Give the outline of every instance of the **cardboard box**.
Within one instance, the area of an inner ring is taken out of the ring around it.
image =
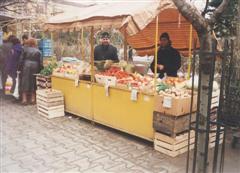
[[[154,111],[170,115],[175,116],[179,116],[183,115],[188,114],[190,113],[191,101],[191,97],[185,98],[176,98],[163,96],[157,95],[156,97],[155,95],[154,110]],[[193,100],[193,107],[192,111],[195,112],[197,109],[197,95],[194,95]]]

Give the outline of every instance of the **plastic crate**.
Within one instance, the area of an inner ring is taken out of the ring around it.
[[[52,47],[52,41],[49,39],[42,39],[39,43],[39,47],[40,49],[49,48],[51,49]]]

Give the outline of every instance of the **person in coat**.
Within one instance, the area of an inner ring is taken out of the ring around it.
[[[2,90],[2,94],[5,95],[5,84],[7,79],[6,66],[7,61],[10,57],[12,52],[12,40],[15,36],[12,35],[7,38],[8,39],[3,40],[3,44],[0,49],[0,70],[1,74]]]
[[[117,53],[117,48],[111,45],[110,42],[110,36],[108,32],[103,32],[101,35],[101,41],[100,39],[101,44],[95,47],[94,52],[94,59],[95,61],[112,60],[114,62],[119,62],[119,61]]]
[[[166,75],[172,77],[177,77],[177,71],[180,69],[181,65],[181,57],[178,51],[171,46],[171,41],[168,33],[164,32],[166,33],[162,33],[160,37],[160,47],[158,51],[157,64],[157,73],[159,73],[159,77],[162,78]],[[151,65],[151,68],[154,73],[154,71],[155,61],[153,61]]]
[[[18,38],[14,36],[11,40],[12,45],[11,52],[9,57],[6,61],[6,74],[12,78],[13,83],[10,92],[13,93],[15,89],[16,84],[17,72],[19,64],[20,58],[22,51],[22,46],[19,39]]]
[[[20,61],[19,70],[21,73],[21,82],[20,86],[22,94],[22,104],[24,105],[28,104],[27,94],[28,95],[29,93],[31,100],[31,104],[35,104],[36,102],[36,93],[35,93],[37,88],[36,83],[36,79],[35,74],[38,74],[41,70],[43,67],[43,60],[41,54],[41,53],[37,48],[37,41],[34,39],[30,39],[26,42],[26,46],[24,48]]]

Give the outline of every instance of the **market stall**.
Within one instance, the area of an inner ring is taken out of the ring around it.
[[[91,69],[88,75],[91,75],[91,79],[87,81],[80,77],[82,72],[63,69],[64,76],[59,69],[53,73],[52,80],[52,88],[63,91],[65,99],[65,105],[66,111],[91,120],[142,138],[152,141],[154,137],[153,120],[153,115],[155,99],[156,95],[160,94],[179,99],[186,98],[191,101],[191,94],[174,89],[170,91],[166,91],[169,86],[175,88],[182,87],[185,80],[177,78],[164,81],[158,80],[156,75],[150,76],[129,71],[130,67],[127,67],[120,63],[116,64],[112,64],[102,72],[95,69],[93,57],[93,47],[94,31],[104,28],[115,28],[120,30],[123,34],[128,44],[135,48],[140,55],[154,55],[155,49],[155,59],[158,46],[158,33],[169,31],[174,40],[172,45],[184,53],[188,50],[189,44],[189,40],[197,37],[195,32],[193,32],[193,37],[189,35],[190,29],[190,24],[180,15],[171,1],[166,0],[164,1],[153,1],[137,3],[131,6],[129,3],[123,3],[103,4],[89,7],[75,13],[72,11],[68,14],[63,14],[50,19],[45,26],[47,31],[87,29],[91,32],[91,56],[90,63]],[[171,20],[166,17],[172,15]],[[127,56],[123,58],[127,61]]]

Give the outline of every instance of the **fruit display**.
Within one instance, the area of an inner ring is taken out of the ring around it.
[[[161,82],[156,86],[156,90],[159,94],[160,91],[165,91],[165,90],[170,88],[169,85],[165,84],[167,83]]]
[[[53,72],[54,69],[57,68],[57,64],[55,61],[54,63],[50,63],[43,68],[40,72],[41,75],[46,76],[50,76]]]
[[[107,79],[107,77],[114,77],[116,78],[116,82],[115,85],[122,87],[124,87],[130,89],[136,89],[145,92],[154,92],[154,80],[152,77],[148,76],[143,76],[137,73],[129,73],[125,71],[121,68],[119,67],[113,66],[108,70],[107,70],[104,72],[98,72],[95,76],[97,82],[104,84],[104,75]],[[100,80],[101,76],[103,80]],[[160,78],[158,81],[159,82]]]
[[[89,63],[82,61],[75,63],[67,63],[59,62],[58,67],[54,70],[53,75],[58,76],[74,79],[78,79],[80,75],[90,75],[91,71],[91,65]]]
[[[174,77],[167,77],[164,81],[166,84],[177,88],[184,88],[186,84],[186,80],[184,78]]]
[[[166,96],[178,99],[181,98],[187,98],[191,97],[191,91],[187,90],[180,89],[173,87],[165,90],[161,90],[159,93],[159,95]]]

